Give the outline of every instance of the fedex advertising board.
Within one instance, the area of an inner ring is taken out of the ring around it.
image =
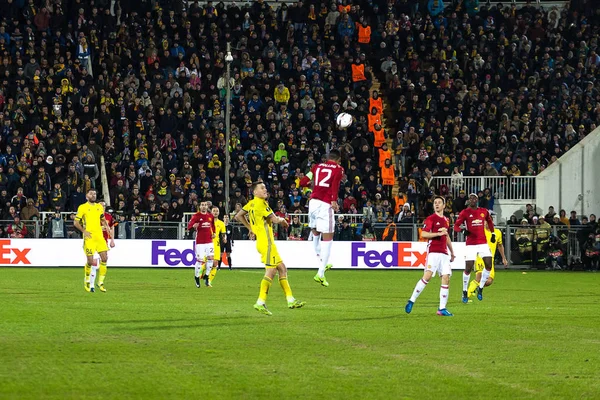
[[[425,267],[427,256],[425,242],[333,242],[330,259],[335,268],[350,269],[421,269]],[[85,263],[82,240],[74,239],[0,239],[0,266],[41,267],[58,267],[81,266]],[[169,267],[174,268],[191,267],[195,264],[194,242],[190,240],[116,240],[116,246],[109,251],[108,267]],[[276,241],[279,252],[288,268],[316,268],[318,264],[311,243],[304,241]],[[232,256],[234,267],[245,268],[265,268],[260,262],[260,258],[253,241],[235,241]],[[464,243],[453,243],[456,259],[452,265],[453,269],[464,269]]]

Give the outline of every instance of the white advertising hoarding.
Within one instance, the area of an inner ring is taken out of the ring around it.
[[[426,259],[426,242],[333,242],[330,259],[330,263],[336,268],[351,269],[421,269],[425,267]],[[83,250],[83,241],[75,239],[0,239],[0,266],[39,267],[63,267],[82,266],[85,261]],[[194,242],[190,240],[116,240],[116,246],[109,251],[108,267],[191,267],[194,263]],[[288,268],[314,268],[318,265],[311,243],[306,241],[276,241],[277,248],[283,260]],[[263,268],[254,241],[235,241],[232,254],[233,263],[236,268]],[[452,264],[453,269],[464,269],[464,243],[453,243],[456,259]]]

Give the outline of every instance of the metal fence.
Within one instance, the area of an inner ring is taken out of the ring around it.
[[[502,176],[496,177],[486,177],[482,176],[472,177],[454,176],[456,177],[433,177],[433,185],[436,189],[436,193],[440,194],[440,189],[444,187],[455,197],[459,196],[460,191],[464,190],[466,194],[475,193],[489,189],[496,199],[515,200],[523,200],[534,201],[536,196],[535,191],[535,177],[526,176],[512,177],[506,177]]]

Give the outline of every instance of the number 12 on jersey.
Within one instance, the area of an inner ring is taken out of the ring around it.
[[[331,178],[332,174],[332,170],[329,168],[325,168],[320,166],[316,168],[315,181],[315,186],[326,187],[326,188],[330,187],[330,183],[329,182]]]

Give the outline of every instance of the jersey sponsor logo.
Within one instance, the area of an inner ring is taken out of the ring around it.
[[[31,263],[27,257],[28,253],[33,249],[29,248],[21,248],[11,247],[11,239],[0,239],[0,264],[7,265],[15,265],[19,264],[26,265],[30,265]]]
[[[351,260],[351,267],[357,267],[361,262],[368,267],[373,268],[377,267],[381,265],[387,268],[392,267],[424,267],[427,259],[427,252],[416,251],[412,250],[412,244],[409,242],[390,243],[391,248],[380,252],[376,250],[365,251],[366,243],[360,242],[352,243]]]
[[[173,266],[177,266],[181,264],[187,266],[191,266],[195,264],[196,260],[195,252],[193,246],[193,241],[192,244],[192,248],[181,251],[173,248],[165,248],[167,241],[153,241],[151,248],[151,265],[159,265],[162,257],[166,265]]]

